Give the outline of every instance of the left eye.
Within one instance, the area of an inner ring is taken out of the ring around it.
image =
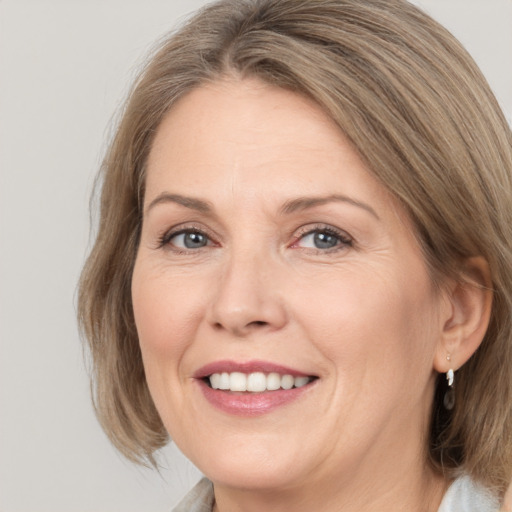
[[[332,249],[340,245],[351,245],[351,240],[339,233],[329,230],[317,230],[311,231],[302,236],[296,245],[303,248],[310,248],[324,250]]]
[[[168,243],[169,243],[176,247],[184,249],[196,249],[201,248],[207,246],[210,242],[208,237],[203,233],[196,231],[183,231],[185,232],[178,233],[169,238]]]

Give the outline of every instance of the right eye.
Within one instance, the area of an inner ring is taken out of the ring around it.
[[[169,244],[178,249],[192,250],[201,248],[212,244],[212,242],[206,234],[200,231],[188,229],[172,233],[169,233],[164,236],[161,241],[161,245],[165,245]]]

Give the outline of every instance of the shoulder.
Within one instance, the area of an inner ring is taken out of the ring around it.
[[[191,489],[175,508],[173,508],[172,512],[211,512],[213,508],[214,500],[213,484],[205,478],[203,478],[197,483],[195,487]]]
[[[463,476],[456,479],[449,488],[444,497],[438,512],[497,512],[499,508],[499,504],[497,498],[487,489],[475,482],[468,476]]]

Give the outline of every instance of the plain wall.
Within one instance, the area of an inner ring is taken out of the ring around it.
[[[29,512],[168,511],[200,475],[173,446],[165,450],[167,463],[160,473],[135,467],[121,458],[109,444],[96,421],[90,402],[88,380],[75,320],[76,283],[89,243],[88,199],[109,131],[110,120],[150,45],[188,13],[205,2],[197,0],[0,0],[0,512]],[[508,116],[512,120],[512,0],[420,0],[416,1],[455,33],[471,52],[487,76]]]

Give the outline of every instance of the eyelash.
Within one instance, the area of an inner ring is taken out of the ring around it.
[[[328,225],[319,224],[312,226],[306,226],[300,230],[290,247],[314,252],[320,254],[336,252],[353,246],[353,239],[345,232]],[[205,247],[215,244],[212,237],[204,229],[193,226],[181,226],[165,232],[158,237],[158,248],[171,247],[173,251],[179,254],[194,252]],[[325,234],[336,238],[337,242],[335,246],[327,248],[314,248],[300,247],[298,244],[308,236],[314,234]],[[186,235],[197,234],[205,237],[207,241],[207,245],[196,248],[181,248],[171,244],[171,240],[180,235]]]
[[[163,233],[158,239],[158,248],[171,247],[174,252],[181,254],[193,252],[197,251],[197,249],[187,248],[184,249],[173,245],[171,242],[172,239],[180,235],[195,234],[203,236],[207,239],[207,246],[212,244],[212,236],[207,233],[204,229],[193,226],[180,226],[172,229]]]
[[[299,233],[296,239],[291,246],[307,251],[313,251],[316,253],[322,254],[336,252],[353,246],[354,242],[353,238],[345,232],[331,226],[322,224],[311,226],[305,226]],[[314,234],[325,234],[337,238],[337,244],[333,247],[321,249],[322,248],[302,248],[297,245],[308,236]]]

